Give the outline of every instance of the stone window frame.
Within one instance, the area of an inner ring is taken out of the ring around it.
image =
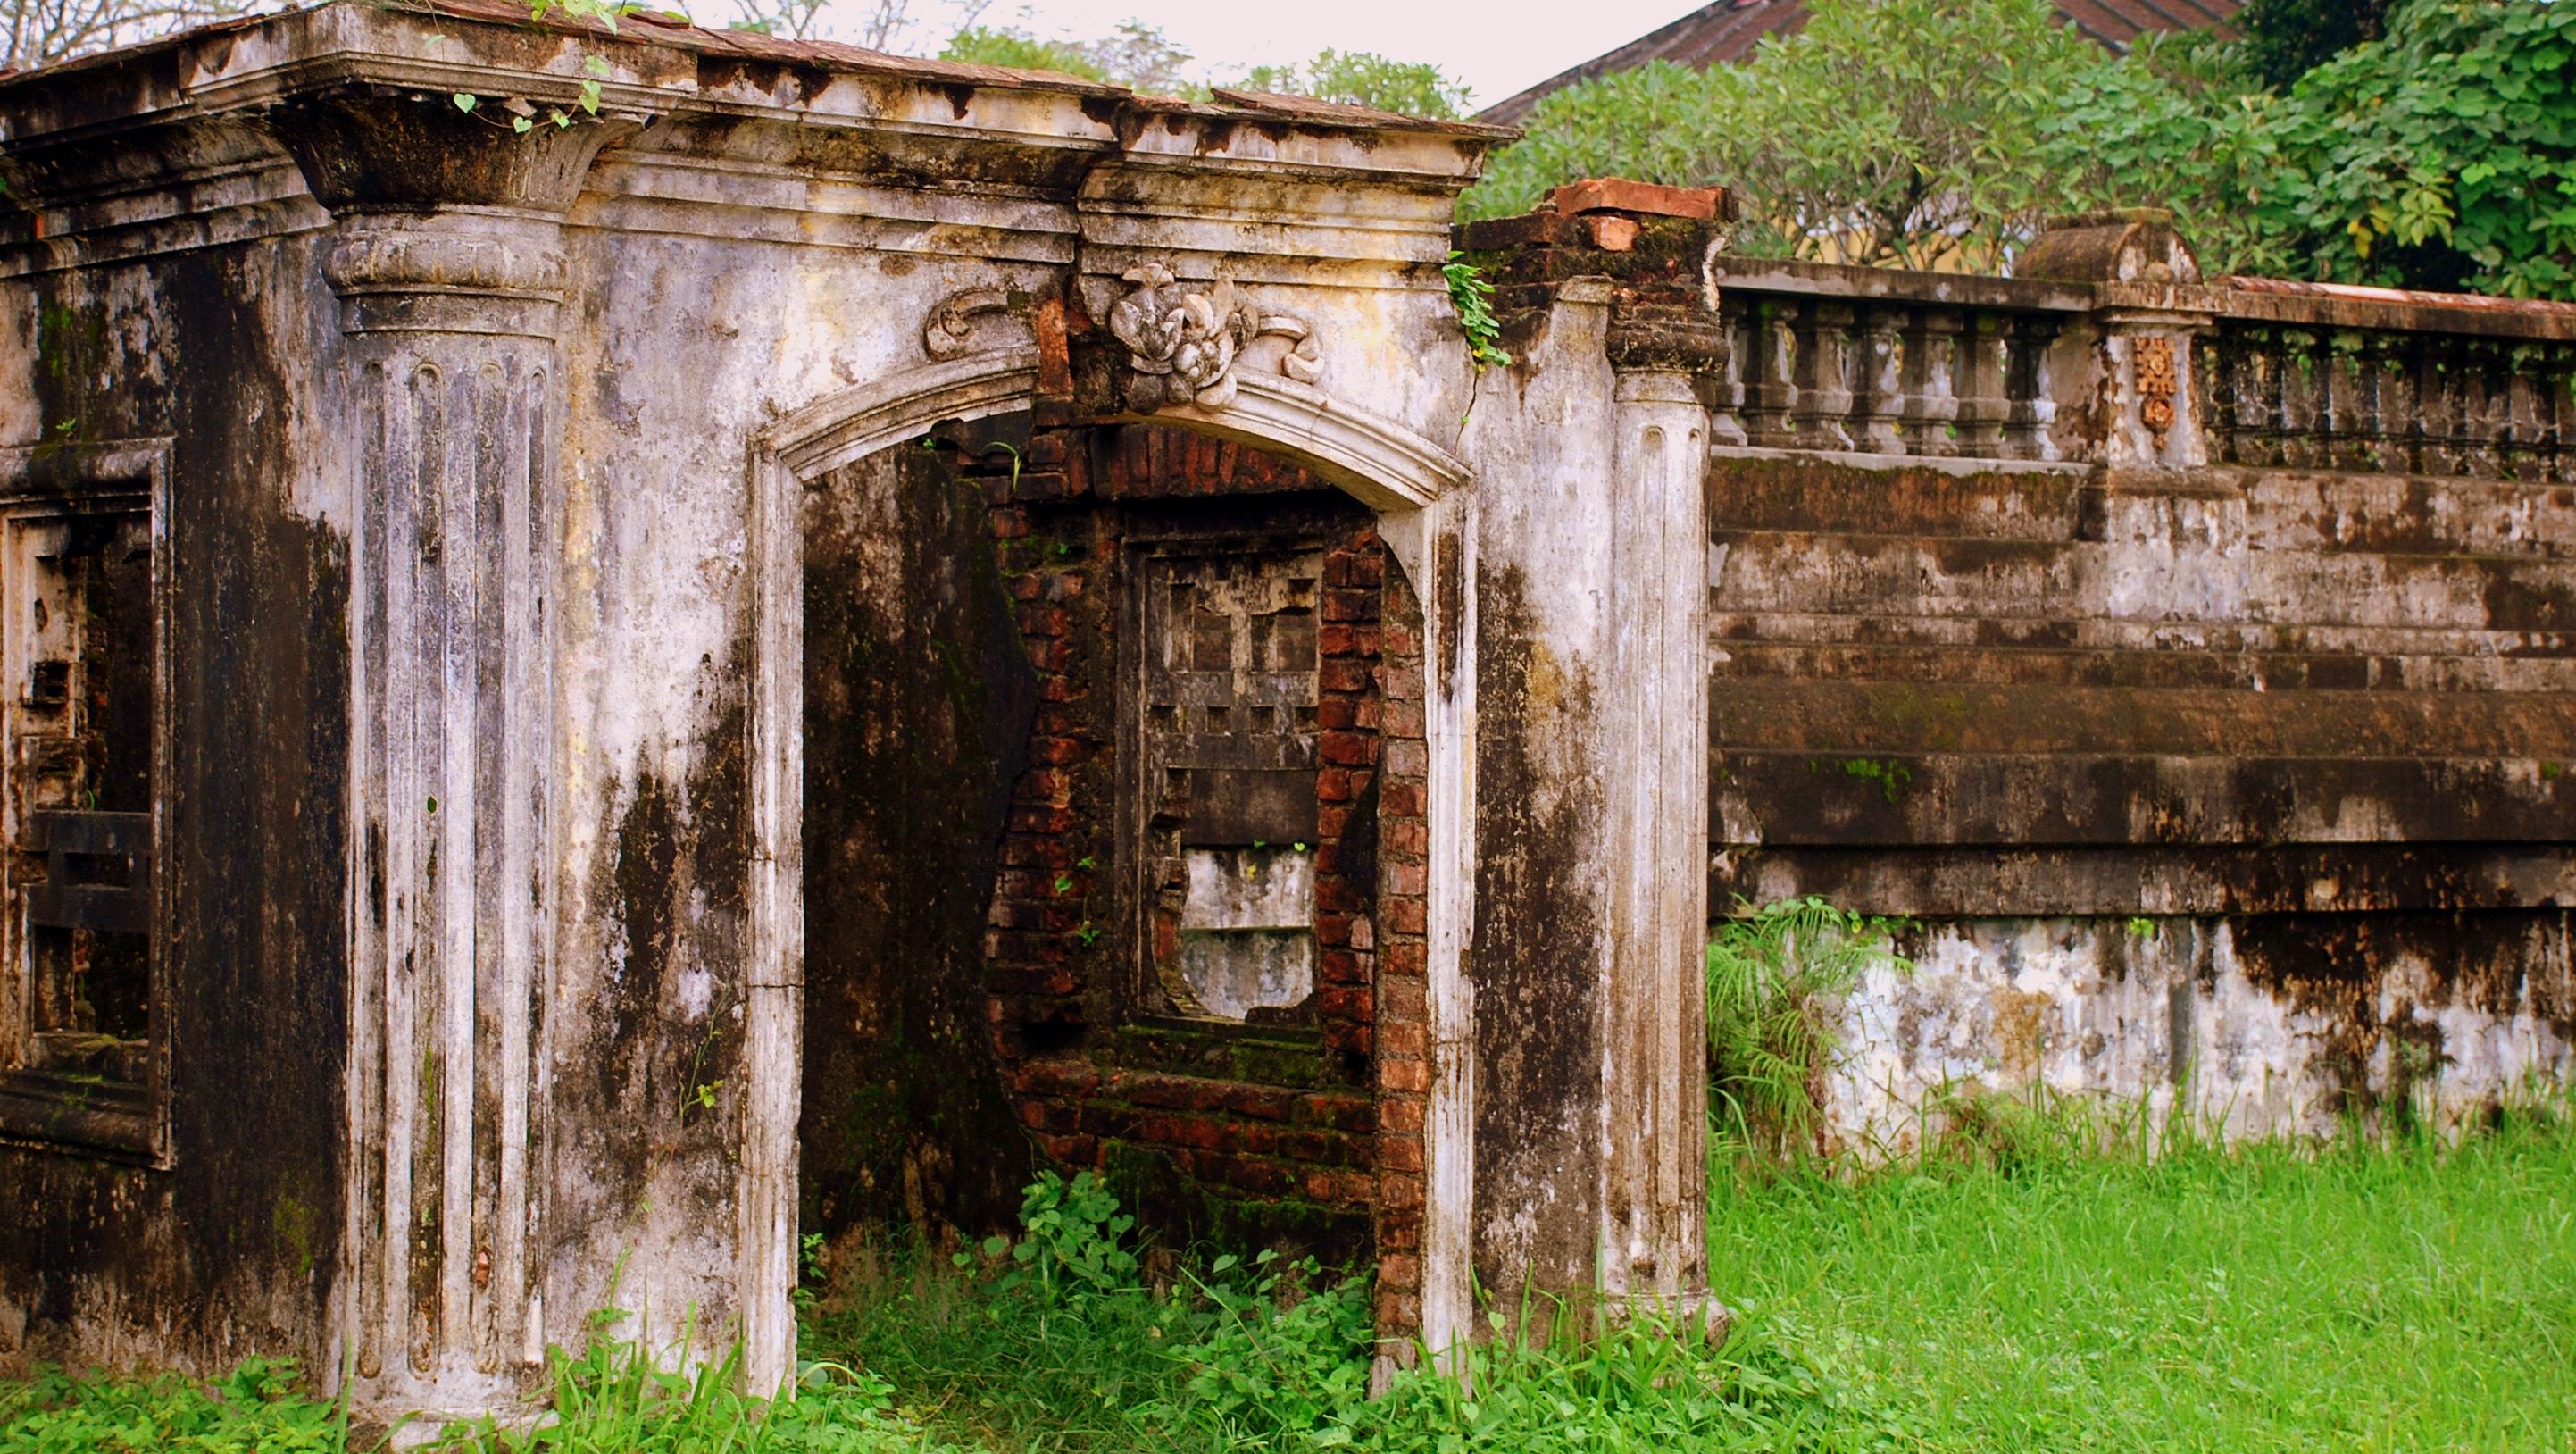
[[[1275,518],[1264,502],[1256,519],[1219,522],[1190,507],[1210,501],[1160,502],[1166,508],[1141,519],[1131,517],[1120,546],[1117,660],[1114,668],[1118,688],[1113,804],[1114,862],[1123,905],[1116,926],[1116,980],[1110,995],[1121,1022],[1169,1028],[1198,1034],[1247,1035],[1322,1048],[1324,1035],[1313,1017],[1320,977],[1293,1019],[1283,1021],[1243,1022],[1215,1015],[1193,1015],[1171,1002],[1152,957],[1156,892],[1148,846],[1152,831],[1143,779],[1142,703],[1148,562],[1331,549],[1334,533],[1320,521]],[[1175,503],[1186,513],[1166,513]]]
[[[52,445],[0,450],[0,526],[83,515],[146,512],[151,554],[154,710],[152,729],[151,800],[148,1014],[143,1084],[111,1089],[106,1106],[93,1103],[96,1091],[28,1065],[33,1029],[26,1019],[29,974],[14,886],[0,859],[0,955],[8,980],[0,1005],[0,1144],[81,1157],[139,1163],[166,1171],[173,1163],[169,1061],[173,1030],[169,988],[173,888],[167,862],[174,739],[170,525],[170,440],[151,439],[88,445]],[[15,757],[5,719],[0,719],[0,765]],[[20,583],[0,577],[0,611],[14,601]]]

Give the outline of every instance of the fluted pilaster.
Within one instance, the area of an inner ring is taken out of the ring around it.
[[[554,459],[561,418],[557,341],[568,283],[560,217],[609,129],[600,125],[516,136],[416,102],[314,103],[271,121],[338,222],[323,270],[340,303],[352,427],[350,789],[352,813],[350,1175],[340,1306],[362,1400],[429,1409],[483,1409],[517,1395],[547,1341],[542,1295],[545,1010],[555,934],[554,840],[559,749],[555,637],[562,528]]]

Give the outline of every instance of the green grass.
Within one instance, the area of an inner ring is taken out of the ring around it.
[[[806,1336],[821,1388],[775,1419],[716,1385],[650,1374],[613,1338],[555,1370],[566,1422],[538,1448],[667,1454],[883,1454],[895,1450],[1172,1454],[1335,1447],[1424,1454],[1774,1450],[2576,1451],[2576,1133],[2566,1115],[2520,1115],[2451,1149],[2420,1138],[2325,1148],[2180,1146],[2151,1161],[2078,1118],[1990,1113],[1934,1162],[1849,1180],[1811,1168],[1722,1183],[1711,1204],[1712,1281],[1742,1313],[1734,1339],[1716,1353],[1651,1329],[1566,1348],[1481,1352],[1470,1391],[1428,1372],[1403,1376],[1385,1399],[1364,1399],[1365,1290],[1285,1263],[1131,1263],[1112,1249],[1116,1210],[1093,1189],[1059,1183],[1032,1193],[1032,1237],[956,1265],[916,1248],[852,1257]],[[44,1379],[0,1389],[0,1452],[338,1450],[337,1411],[287,1393],[278,1367],[255,1364],[225,1384]],[[484,1430],[464,1447],[496,1451],[504,1436]]]
[[[2448,1150],[2412,1137],[2389,1147],[2182,1149],[2155,1161],[2048,1148],[1983,1164],[1934,1166],[1847,1183],[1805,1174],[1718,1195],[1711,1211],[1712,1279],[1762,1318],[1801,1330],[1822,1362],[1860,1389],[1922,1409],[1936,1446],[1975,1449],[2576,1451],[2576,1138],[2562,1122],[2522,1120]]]

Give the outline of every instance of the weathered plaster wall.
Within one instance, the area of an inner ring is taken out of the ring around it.
[[[1827,1114],[1839,1144],[1866,1154],[1902,1151],[1945,1123],[1950,1098],[2043,1091],[2100,1098],[2116,1108],[2142,1105],[2152,1125],[2178,1114],[2196,1130],[2234,1136],[2328,1135],[2353,1119],[2457,1126],[2505,1100],[2576,1075],[2576,980],[2563,910],[2532,913],[2296,914],[2147,920],[2040,918],[1946,920],[1910,940],[1913,973],[1873,972],[1841,1016],[1852,1054],[1828,1080]]]
[[[195,725],[173,745],[164,853],[174,931],[165,963],[171,1108],[168,1170],[17,1144],[0,1153],[0,1366],[53,1357],[221,1367],[255,1351],[323,1360],[329,1341],[325,1303],[340,1251],[345,950],[346,554],[339,456],[320,425],[335,407],[329,301],[316,267],[315,208],[277,208],[285,236],[152,256],[153,218],[126,234],[128,257],[74,268],[81,252],[29,243],[24,214],[0,286],[6,343],[0,345],[0,445],[71,451],[102,442],[169,440],[169,710]],[[254,167],[235,184],[252,192],[276,179]],[[56,155],[45,165],[75,170],[99,159]]]
[[[1858,1144],[1908,1144],[1949,1090],[2084,1090],[2186,1111],[2238,1134],[2323,1131],[2343,1114],[2420,1111],[2451,1121],[2539,1080],[2576,1076],[2565,912],[2576,806],[2562,780],[2576,746],[2562,602],[2576,582],[2562,528],[2568,489],[2532,481],[2214,468],[2124,481],[2114,493],[2084,470],[1722,459],[1712,474],[1712,903],[1818,892],[1854,908],[1920,919],[1914,977],[1874,976],[1845,1013],[1855,1057],[1831,1083],[1837,1135]]]

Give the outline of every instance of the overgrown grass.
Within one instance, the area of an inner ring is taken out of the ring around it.
[[[965,1279],[917,1251],[881,1257],[853,1282],[853,1306],[816,1322],[812,1343],[875,1368],[944,1428],[1002,1451],[1282,1449],[1342,1443],[1382,1451],[1523,1450],[2576,1450],[2576,1135],[2564,1106],[2521,1114],[2454,1147],[2428,1137],[2230,1148],[2173,1136],[2150,1158],[2138,1122],[2008,1102],[1983,1106],[1930,1160],[1849,1178],[1812,1159],[1766,1175],[1719,1167],[1711,1207],[1712,1280],[1739,1313],[1736,1335],[1716,1354],[1653,1328],[1616,1334],[1584,1347],[1485,1350],[1468,1383],[1411,1373],[1373,1405],[1314,1398],[1231,1406],[1199,1396],[1209,1345],[1185,1290],[1104,1298],[1073,1314]],[[1355,1306],[1345,1323],[1254,1330],[1211,1366],[1254,1380],[1333,1365],[1335,1340],[1362,1334]]]
[[[724,1366],[694,1380],[656,1372],[610,1330],[553,1370],[560,1421],[528,1435],[462,1430],[458,1449],[677,1454],[1116,1451],[1123,1454],[1350,1447],[1400,1453],[1749,1450],[2576,1450],[2576,1133],[2565,1105],[2515,1115],[2455,1146],[2424,1137],[2233,1149],[2173,1138],[2149,1158],[2136,1124],[2012,1102],[1983,1105],[1925,1161],[1848,1178],[1810,1159],[1767,1174],[1721,1165],[1711,1203],[1712,1280],[1740,1317],[1722,1350],[1649,1326],[1575,1345],[1480,1350],[1465,1381],[1414,1371],[1369,1401],[1366,1289],[1301,1262],[1136,1258],[1114,1204],[1089,1181],[1040,1183],[1023,1214],[1032,1234],[953,1261],[914,1245],[854,1258],[806,1330],[814,1384],[793,1406],[769,1411],[730,1392]],[[0,1452],[340,1450],[338,1410],[288,1393],[283,1366],[253,1364],[222,1385],[45,1378],[0,1390]]]
[[[1712,1280],[1758,1317],[1803,1328],[1820,1363],[1857,1390],[1922,1410],[1931,1446],[1962,1449],[2351,1450],[2576,1450],[2576,1138],[2562,1104],[2522,1114],[2449,1148],[2427,1135],[2328,1146],[2168,1144],[2151,1160],[2135,1137],[2081,1118],[2026,1114],[1927,1163],[1848,1181],[1805,1167],[1762,1180],[1722,1179],[1711,1205]]]
[[[489,1421],[409,1434],[444,1434],[429,1446],[448,1454],[969,1454],[896,1414],[889,1384],[861,1371],[825,1364],[811,1365],[796,1401],[774,1404],[737,1393],[738,1355],[713,1360],[687,1376],[664,1371],[633,1341],[616,1337],[614,1315],[596,1320],[583,1356],[556,1354],[549,1363],[548,1417],[529,1428],[503,1428]],[[47,1370],[28,1383],[0,1386],[0,1454],[337,1454],[381,1448],[392,1429],[352,1421],[342,1404],[317,1401],[298,1389],[294,1363],[251,1359],[227,1379],[208,1385],[182,1379],[92,1379]]]

